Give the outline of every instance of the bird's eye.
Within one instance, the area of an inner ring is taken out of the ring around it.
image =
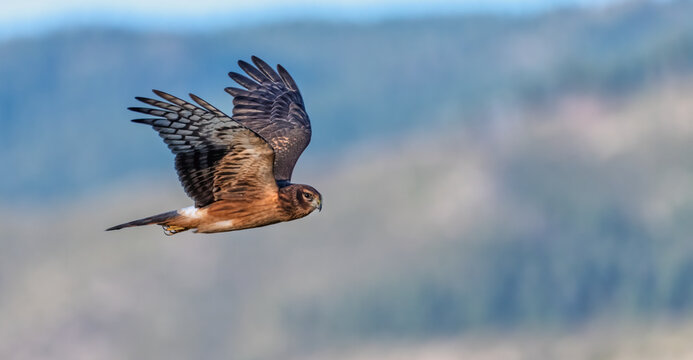
[[[304,198],[308,200],[311,200],[313,197],[313,195],[309,193],[303,193]]]

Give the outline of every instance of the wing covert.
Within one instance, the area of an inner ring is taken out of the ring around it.
[[[153,127],[176,156],[175,167],[185,191],[195,202],[195,207],[203,207],[217,200],[245,196],[256,196],[260,193],[276,187],[272,172],[274,154],[271,147],[257,134],[232,119],[202,99],[190,93],[190,97],[200,106],[195,105],[169,94],[154,89],[156,94],[166,101],[141,97],[135,99],[157,108],[131,107],[130,110],[154,116],[157,118],[131,120],[134,122],[147,124]]]

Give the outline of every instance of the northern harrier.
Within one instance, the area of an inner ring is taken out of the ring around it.
[[[311,126],[299,89],[289,73],[279,64],[276,71],[259,58],[252,56],[254,66],[241,60],[238,64],[250,78],[234,72],[229,73],[229,77],[246,89],[229,87],[224,90],[234,97],[232,116],[228,116],[197,96],[189,94],[196,105],[158,90],[152,91],[165,101],[141,97],[136,99],[154,108],[130,107],[132,111],[152,115],[156,118],[134,119],[133,122],[152,125],[175,155],[175,167],[185,192],[196,202],[193,206],[156,215],[115,226],[106,230],[153,224],[162,225],[167,236],[193,228],[195,232],[208,233],[247,229],[301,218],[322,207],[322,195],[311,186],[290,183],[292,172],[296,162],[311,139]]]

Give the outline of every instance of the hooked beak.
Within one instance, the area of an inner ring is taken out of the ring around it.
[[[322,206],[322,198],[319,198],[318,200],[318,204],[317,208],[319,212],[321,212]]]

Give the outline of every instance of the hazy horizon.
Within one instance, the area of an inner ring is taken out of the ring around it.
[[[91,28],[47,33],[0,43],[0,167],[6,172],[0,178],[0,359],[82,359],[395,360],[484,359],[488,360],[587,359],[614,360],[683,359],[693,353],[693,221],[693,1],[634,1],[602,11],[566,9],[527,16],[446,16],[371,22],[303,22],[205,32],[178,31],[167,19],[162,32],[151,28],[122,31],[100,21]],[[184,98],[191,92],[231,115],[234,101],[223,89],[234,84],[226,74],[252,55],[285,67],[299,86],[312,125],[312,141],[298,162],[291,181],[313,185],[325,198],[322,211],[295,221],[231,233],[164,235],[158,225],[104,232],[115,224],[191,205],[177,179],[172,153],[153,129],[129,121],[141,116],[126,110],[154,88]]]
[[[366,23],[401,19],[482,14],[530,15],[567,7],[601,7],[612,4],[627,3],[629,0],[532,0],[526,1],[504,0],[438,0],[424,3],[408,0],[384,0],[368,1],[356,0],[300,1],[289,4],[278,0],[267,0],[251,3],[239,1],[204,0],[199,2],[171,1],[156,0],[147,2],[103,0],[95,1],[73,0],[57,3],[44,0],[31,0],[0,5],[0,40],[29,36],[33,37],[64,29],[87,26],[101,26],[142,31],[156,31],[173,32],[196,31],[208,32],[217,30],[305,21]]]

